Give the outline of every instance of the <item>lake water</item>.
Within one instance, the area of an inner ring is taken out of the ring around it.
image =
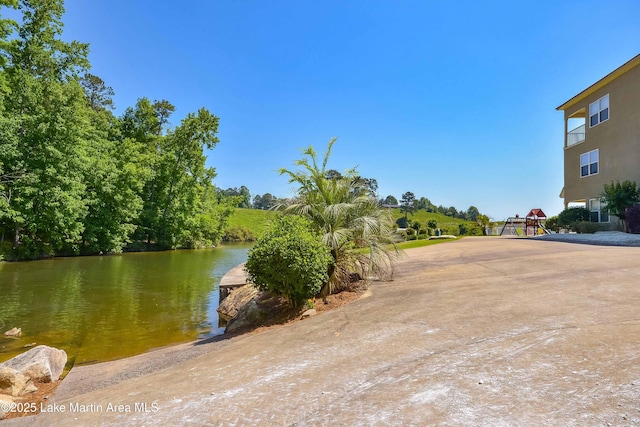
[[[222,276],[233,267],[245,261],[250,244],[223,245],[215,249],[136,253],[106,256],[63,258],[17,263],[0,263],[0,363],[26,350],[25,346],[43,344],[66,350],[70,361],[77,365],[127,357],[166,345],[222,334],[224,328],[218,328],[218,316],[216,311],[219,301],[218,285]],[[18,339],[6,338],[3,333],[13,327],[22,328],[22,337]]]

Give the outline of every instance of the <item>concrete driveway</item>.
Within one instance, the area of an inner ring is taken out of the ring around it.
[[[198,346],[191,345],[154,352],[123,361],[74,369],[50,401],[67,411],[2,422],[8,425],[229,425],[324,425],[328,426],[523,425],[640,425],[640,248],[591,246],[526,239],[466,238],[459,241],[407,251],[394,281],[373,283],[370,296],[342,308],[287,326]]]

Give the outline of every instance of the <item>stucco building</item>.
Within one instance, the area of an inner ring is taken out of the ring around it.
[[[564,142],[564,187],[561,193],[565,206],[578,203],[583,204],[591,211],[591,220],[595,222],[608,223],[613,228],[617,226],[617,221],[609,215],[599,196],[605,185],[615,181],[631,180],[640,184],[640,55],[638,55],[561,105],[556,109],[564,112],[565,133]]]

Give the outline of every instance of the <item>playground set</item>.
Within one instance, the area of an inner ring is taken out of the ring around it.
[[[523,236],[532,236],[542,234],[552,234],[544,225],[544,222],[547,218],[546,214],[540,209],[532,209],[523,219],[517,213],[515,217],[509,217],[505,222],[500,233],[500,236],[504,235]]]

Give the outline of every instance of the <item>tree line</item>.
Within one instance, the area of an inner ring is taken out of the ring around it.
[[[437,206],[431,202],[428,198],[424,197],[417,198],[413,192],[406,192],[402,196],[400,201],[392,195],[378,199],[378,205],[382,207],[394,207],[402,209],[404,213],[420,210],[442,214],[454,218],[475,222],[482,220],[485,215],[481,214],[479,210],[476,206],[471,206],[465,210],[459,210],[453,206],[446,207],[442,205]],[[219,189],[217,191],[221,198],[235,197],[233,205],[239,208],[249,208],[267,210],[279,205],[286,205],[296,202],[295,198],[278,198],[270,193],[266,193],[262,195],[256,195],[252,200],[250,190],[244,185],[239,188],[233,187],[225,190]],[[371,178],[365,178],[358,176],[355,179],[372,194],[376,195],[378,187],[377,179]],[[326,179],[343,179],[343,175],[339,172],[335,170],[330,170],[326,172]]]
[[[56,254],[87,254],[137,249],[208,246],[219,240],[232,206],[217,193],[212,181],[216,174],[213,168],[206,167],[204,149],[211,149],[219,142],[217,136],[219,118],[204,108],[189,114],[174,128],[168,123],[176,107],[166,100],[150,100],[144,97],[118,117],[113,114],[113,91],[101,78],[90,73],[87,43],[62,41],[63,0],[0,0],[0,6],[17,10],[21,16],[20,22],[0,17],[0,247],[7,258],[34,258]]]
[[[471,221],[477,221],[479,216],[481,215],[478,208],[472,205],[466,210],[459,210],[453,206],[448,207],[441,205],[436,206],[428,198],[424,197],[417,198],[413,192],[407,192],[402,195],[400,202],[393,195],[389,195],[384,199],[380,199],[381,205],[398,207],[406,211],[406,210],[410,211],[423,210],[427,212],[439,213],[451,217]]]

